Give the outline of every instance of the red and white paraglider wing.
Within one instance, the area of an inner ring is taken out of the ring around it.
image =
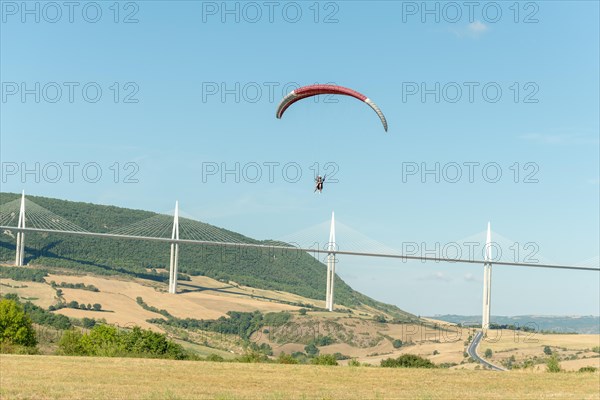
[[[388,127],[386,119],[384,115],[377,105],[371,100],[362,94],[351,89],[335,85],[312,85],[295,89],[283,98],[278,107],[276,115],[280,119],[289,106],[298,101],[313,96],[325,94],[344,95],[353,97],[367,104],[376,112],[382,123],[386,132],[387,132]]]

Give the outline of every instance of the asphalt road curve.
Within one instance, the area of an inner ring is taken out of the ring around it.
[[[483,337],[483,331],[478,331],[472,341],[469,345],[467,352],[471,358],[472,358],[485,367],[497,371],[505,371],[505,369],[492,364],[480,357],[477,352],[477,348],[479,345]]]

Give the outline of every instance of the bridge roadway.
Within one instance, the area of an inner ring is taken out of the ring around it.
[[[459,263],[480,264],[487,264],[485,260],[466,259],[407,255],[378,253],[320,249],[289,246],[257,244],[251,243],[240,243],[207,241],[187,239],[177,239],[139,236],[105,233],[98,233],[83,231],[70,231],[35,228],[19,228],[11,226],[0,226],[0,230],[8,230],[26,232],[51,233],[80,236],[134,240],[141,240],[170,243],[203,245],[245,248],[260,248],[270,250],[300,251],[317,254],[324,254],[343,255],[387,258],[407,260]],[[530,267],[537,268],[549,268],[593,271],[600,272],[600,268],[552,264],[508,262],[500,261],[492,261],[493,265]]]

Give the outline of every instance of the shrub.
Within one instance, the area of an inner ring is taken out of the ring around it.
[[[374,321],[380,323],[386,323],[387,321],[385,317],[386,316],[381,315],[377,315],[373,317],[373,319]]]
[[[10,343],[6,342],[4,343],[0,343],[0,354],[7,354],[30,355],[35,355],[39,354],[37,347],[33,346],[27,346],[17,345]]]
[[[433,355],[438,355],[439,353],[439,351],[438,350],[434,350],[433,353]]]
[[[84,317],[81,321],[83,327],[88,329],[92,328],[96,325],[96,321],[97,320],[85,317]]]
[[[251,350],[247,350],[245,354],[235,359],[239,362],[246,363],[259,363],[268,361],[268,357],[265,355],[257,351]]]
[[[288,312],[271,312],[273,313],[268,313],[264,315],[263,319],[262,324],[266,326],[276,327],[281,326],[287,323],[291,318],[291,314]]]
[[[3,297],[8,300],[12,300],[18,302],[19,300],[19,296],[15,293],[9,293],[3,296]]]
[[[299,362],[298,360],[291,355],[285,354],[287,353],[282,352],[279,356],[277,360],[278,363],[283,364],[298,364]]]
[[[217,362],[223,362],[224,360],[225,359],[221,356],[216,354],[211,354],[206,357],[206,361]]]
[[[249,349],[263,354],[269,356],[273,355],[273,353],[272,349],[270,345],[266,343],[263,343],[259,345],[253,342],[250,342],[248,346]]]
[[[447,369],[455,366],[459,364],[456,363],[442,363],[437,366],[440,368]]]
[[[577,371],[580,372],[593,372],[597,371],[597,367],[587,366],[586,367],[582,367]]]
[[[83,335],[80,331],[73,329],[64,332],[59,342],[59,348],[58,353],[64,355],[75,355],[79,356],[83,355],[87,355],[86,351],[83,346],[81,342]]]
[[[307,344],[304,348],[305,351],[308,356],[314,356],[318,355],[319,351],[320,350],[316,347],[314,343]]]
[[[402,368],[435,368],[436,366],[429,360],[419,356],[411,354],[405,354],[395,359],[391,358],[386,359],[381,361],[381,367]]]
[[[484,356],[487,358],[491,358],[493,354],[492,350],[489,348],[485,350]]]
[[[345,355],[339,352],[337,352],[333,354],[333,355],[336,360],[346,360],[350,358],[350,356]]]
[[[543,350],[544,354],[548,355],[552,355],[552,350],[549,346],[545,345]]]
[[[361,364],[357,359],[353,358],[348,362],[348,366],[354,367],[358,367],[362,365]]]
[[[332,344],[334,341],[332,337],[328,335],[324,336],[319,336],[316,340],[316,345],[319,346],[326,346]]]
[[[165,335],[135,327],[129,332],[125,331],[119,332],[116,327],[105,325],[96,325],[87,335],[75,330],[65,332],[59,343],[59,352],[66,355],[113,356],[127,356],[178,359],[185,359],[189,357],[181,346],[167,339]]]
[[[299,309],[299,314],[302,315],[306,315],[307,313],[307,309],[303,308]]]
[[[395,339],[392,343],[394,348],[400,348],[402,346],[403,342],[401,340],[397,339]]]
[[[311,361],[311,364],[318,365],[325,365],[334,366],[338,365],[338,363],[334,355],[330,354],[325,354],[314,357]]]
[[[31,320],[25,312],[20,304],[13,300],[2,299],[0,302],[0,343],[17,345],[29,347],[34,347],[37,343]]]
[[[305,353],[301,352],[294,352],[290,355],[300,363],[303,364],[308,362],[309,361],[309,357]]]
[[[560,365],[558,361],[558,359],[556,355],[552,355],[548,360],[546,364],[548,373],[549,372],[555,373],[561,371]]]

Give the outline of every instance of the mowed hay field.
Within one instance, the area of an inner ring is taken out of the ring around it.
[[[301,365],[221,363],[140,359],[0,355],[0,398],[5,399],[182,399],[200,398],[221,399],[413,399],[537,399],[542,398],[565,399],[600,399],[600,373],[563,373],[501,372],[462,370],[389,369],[370,367],[334,367]]]

